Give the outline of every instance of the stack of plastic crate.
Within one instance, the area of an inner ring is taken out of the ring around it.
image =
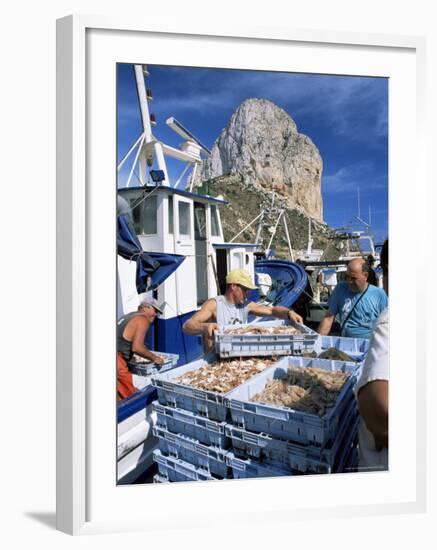
[[[356,363],[303,358],[290,356],[285,358],[256,377],[243,383],[226,396],[226,402],[231,412],[231,422],[226,427],[225,432],[232,440],[232,452],[227,455],[228,464],[233,470],[233,477],[254,477],[259,468],[261,475],[286,475],[351,471],[355,466],[353,459],[356,454],[358,424],[359,420],[353,390],[359,368]],[[350,376],[342,388],[333,406],[322,416],[285,407],[251,401],[252,397],[263,390],[269,380],[283,378],[290,366],[299,367],[315,367],[320,369],[347,372]],[[271,468],[270,474],[265,472]]]
[[[158,402],[153,405],[158,419],[153,433],[159,438],[159,449],[153,454],[159,470],[155,482],[273,476],[309,473],[327,473],[345,471],[353,466],[354,449],[357,443],[358,418],[353,387],[368,346],[368,342],[344,338],[322,337],[300,324],[301,335],[254,334],[230,335],[224,329],[216,335],[216,351],[222,358],[275,355],[279,356],[276,364],[225,394],[202,390],[182,384],[175,380],[183,374],[200,368],[207,364],[203,359],[153,376],[152,381],[157,390]],[[305,366],[346,371],[351,374],[333,408],[323,417],[281,407],[250,402],[251,397],[264,386],[268,378],[283,375],[290,365]],[[311,352],[319,353],[333,346],[351,355],[356,362],[335,361],[305,358],[301,355]],[[281,321],[255,323],[256,327],[271,327],[289,324]]]
[[[225,432],[226,422],[230,417],[230,411],[225,403],[225,394],[198,389],[194,387],[182,384],[176,379],[185,373],[199,369],[208,363],[204,360],[199,360],[166,372],[154,375],[151,380],[157,390],[158,400],[153,406],[157,416],[157,421],[153,433],[159,438],[159,449],[154,451],[154,459],[158,466],[159,473],[155,477],[154,482],[225,479],[232,476],[232,470],[226,459],[230,446],[230,440]]]

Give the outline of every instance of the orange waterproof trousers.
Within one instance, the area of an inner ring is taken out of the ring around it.
[[[137,391],[137,390],[133,384],[133,379],[132,374],[129,370],[126,361],[120,352],[117,352],[117,399],[120,400],[130,396]]]

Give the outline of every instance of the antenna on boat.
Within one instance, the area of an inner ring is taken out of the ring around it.
[[[166,120],[166,124],[174,131],[179,135],[185,139],[186,141],[193,142],[198,145],[200,149],[204,152],[206,156],[211,156],[211,151],[205,146],[188,130],[179,122],[173,117],[171,117]]]
[[[190,179],[189,190],[191,192],[195,182],[198,166],[202,163],[201,152],[207,157],[211,156],[211,152],[207,147],[203,145],[197,137],[173,117],[166,119],[166,123],[169,127],[186,141],[181,146],[181,151],[187,155],[191,155],[191,159],[186,159],[189,163],[186,168],[192,164],[193,168]],[[179,178],[175,187],[181,182],[182,174]],[[183,174],[187,171],[184,169]]]
[[[356,217],[360,218],[361,217],[360,210],[360,191],[358,186],[357,188],[357,194],[358,210],[358,216]]]

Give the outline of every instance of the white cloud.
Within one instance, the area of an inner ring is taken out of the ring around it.
[[[231,114],[243,100],[251,97],[268,98],[287,111],[292,118],[304,119],[314,127],[327,128],[329,132],[355,142],[365,142],[369,146],[380,146],[380,138],[385,138],[387,134],[387,89],[385,80],[374,78],[263,72],[259,71],[229,71],[209,69],[189,70],[162,67],[154,73],[160,79],[156,83],[162,91],[156,95],[153,109],[160,118],[171,116],[179,116],[184,120],[189,120],[193,113],[200,114],[207,119],[223,118],[221,128],[225,126]],[[139,113],[121,107],[121,122],[131,120]],[[153,70],[151,70],[150,84],[153,88]]]
[[[369,161],[365,161],[346,166],[341,168],[336,172],[332,174],[322,176],[322,189],[323,193],[329,193],[356,194],[358,188],[365,192],[370,190],[385,189],[387,186],[387,179],[385,175],[380,173],[376,173],[373,164]]]

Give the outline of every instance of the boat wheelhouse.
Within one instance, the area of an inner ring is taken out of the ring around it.
[[[181,330],[182,324],[208,299],[224,291],[226,274],[231,269],[244,267],[254,276],[254,244],[224,242],[219,206],[228,204],[221,199],[172,188],[168,186],[159,186],[131,187],[118,190],[118,208],[120,213],[128,214],[132,226],[143,250],[185,256],[185,261],[153,292],[159,303],[164,305],[164,312],[157,321],[156,331],[149,336],[154,349],[178,354],[180,365],[200,356],[202,352],[200,338],[185,335]],[[135,282],[135,263],[118,255],[118,317],[136,309],[140,299]]]

